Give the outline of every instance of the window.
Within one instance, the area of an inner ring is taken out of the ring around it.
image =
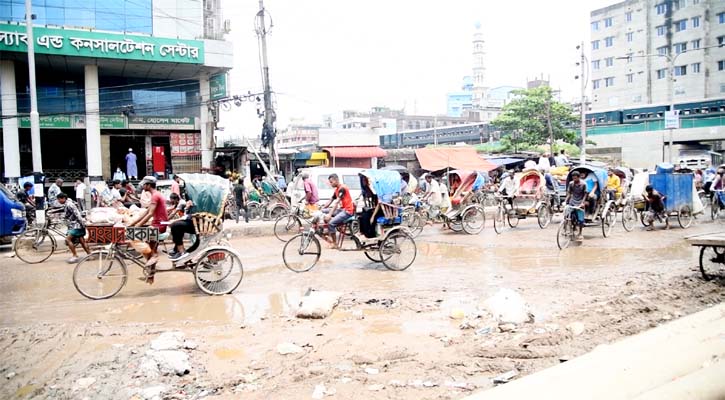
[[[718,70],[721,71],[725,70],[725,60],[722,60],[718,61]]]
[[[613,41],[614,37],[612,36],[605,38],[605,46],[608,47],[612,47],[613,45]]]
[[[683,20],[681,20],[673,22],[674,28],[675,26],[675,31],[678,32],[686,30],[687,26],[687,20],[685,19]]]
[[[593,87],[593,89],[599,89],[601,84],[601,80],[597,79],[592,81]]]
[[[674,75],[677,76],[682,76],[686,75],[687,71],[686,66],[684,65],[682,66],[675,66],[674,69]]]
[[[598,31],[599,29],[599,21],[594,21],[591,23],[591,27],[592,31]]]
[[[678,43],[674,44],[674,50],[676,54],[679,54],[687,51],[687,43],[685,42],[681,42],[683,43]]]
[[[657,79],[664,79],[666,76],[666,72],[667,70],[663,68],[664,69],[659,69],[656,71],[657,75]]]
[[[701,65],[698,61],[698,63],[695,63],[691,64],[691,69],[692,73],[700,73],[701,71]]]
[[[605,63],[606,67],[612,67],[613,65],[614,58],[612,57],[609,57],[605,58]]]
[[[657,26],[656,29],[657,36],[664,36],[666,32],[666,26],[662,25],[661,26]]]
[[[725,36],[721,36],[717,37],[718,46],[723,46],[725,43]]]
[[[660,3],[655,6],[657,15],[661,15],[666,13],[667,11],[667,3]]]
[[[633,60],[633,53],[627,53],[627,63],[631,63]]]
[[[613,24],[613,18],[611,17],[607,17],[609,18],[605,18],[604,21],[605,27],[611,27]]]
[[[691,18],[691,26],[694,28],[698,28],[700,25],[700,17],[698,16]]]
[[[626,36],[627,42],[633,42],[634,32],[629,32],[625,34],[627,35]]]
[[[600,68],[600,60],[593,60],[592,63],[592,69],[595,70],[599,70]]]
[[[721,24],[725,24],[725,12],[717,14],[718,20],[720,25]]]
[[[592,50],[596,50],[599,49],[599,40],[596,40],[591,42],[592,46]]]
[[[634,75],[635,74],[631,73],[626,75],[627,81],[627,83],[633,83]]]
[[[672,0],[673,9],[676,10],[678,10],[687,6],[687,0]]]
[[[663,56],[668,54],[669,50],[670,49],[666,46],[661,46],[663,47],[658,47],[657,50],[658,55]]]
[[[633,12],[629,11],[625,13],[625,18],[626,22],[631,22],[632,20],[632,13]]]
[[[614,77],[608,77],[604,79],[605,81],[605,86],[608,87],[614,86]]]
[[[701,41],[700,39],[696,39],[696,40],[691,41],[691,48],[694,49],[699,49],[700,47]]]

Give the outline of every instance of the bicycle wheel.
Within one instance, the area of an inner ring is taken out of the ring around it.
[[[709,281],[716,274],[723,276],[725,276],[725,247],[712,247],[702,246],[700,253],[699,262],[700,270],[704,280]]]
[[[401,230],[397,230],[390,233],[382,242],[379,250],[382,261],[385,267],[394,271],[402,271],[408,268],[414,262],[417,255],[417,249],[413,238],[406,232]]]
[[[288,209],[281,205],[276,206],[271,209],[270,213],[270,219],[275,220],[288,214]]]
[[[557,244],[560,250],[567,248],[571,242],[572,237],[573,233],[573,226],[570,220],[567,218],[562,221],[559,226],[557,232]]]
[[[195,279],[197,286],[205,293],[211,295],[219,295],[228,294],[234,291],[240,284],[243,278],[243,266],[241,261],[235,253],[227,249],[221,248],[206,251],[199,260],[194,271]]]
[[[550,223],[552,219],[552,213],[550,207],[542,203],[537,210],[537,220],[539,225],[541,229],[547,228]]]
[[[627,232],[631,232],[633,230],[637,220],[637,214],[635,208],[631,204],[627,204],[622,211],[622,223],[624,228]]]
[[[75,287],[80,294],[90,299],[97,300],[109,298],[115,295],[123,288],[127,281],[128,275],[125,263],[118,255],[111,257],[111,253],[107,250],[99,250],[91,253],[79,261],[74,270],[73,275],[73,282]]]
[[[321,248],[319,240],[312,233],[307,233],[299,234],[291,238],[285,245],[283,249],[283,260],[286,267],[292,271],[300,273],[308,271],[314,267],[318,261],[321,255]]]
[[[409,227],[411,235],[415,238],[421,234],[426,223],[421,215],[417,213],[414,213],[409,222]]]
[[[274,233],[276,238],[281,241],[284,242],[288,241],[293,235],[299,234],[302,227],[302,221],[298,216],[294,215],[287,215],[277,218],[274,227]]]
[[[691,209],[688,205],[683,205],[679,210],[677,215],[678,223],[683,229],[690,227],[692,223],[694,218]]]
[[[483,230],[485,223],[485,213],[482,207],[477,206],[473,206],[468,208],[463,211],[461,220],[463,229],[467,234],[472,235],[479,234]]]
[[[519,222],[519,217],[517,213],[513,212],[509,212],[506,216],[508,224],[511,228],[515,228],[518,226]]]
[[[498,234],[500,234],[505,226],[505,212],[503,207],[499,206],[496,210],[494,216],[493,224],[495,232]]]
[[[53,254],[57,247],[56,240],[50,232],[44,229],[38,228],[34,228],[26,231],[21,235],[16,238],[13,246],[13,250],[18,258],[23,261],[30,264],[40,263],[46,260]]]
[[[601,223],[603,237],[607,237],[611,236],[612,231],[613,227],[616,223],[616,211],[614,208],[613,204],[611,204],[605,208],[602,214]]]
[[[247,206],[249,220],[258,220],[262,219],[263,209],[260,204],[261,203],[255,202],[250,202]]]

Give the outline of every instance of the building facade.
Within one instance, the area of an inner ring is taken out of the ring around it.
[[[597,111],[640,107],[644,105],[678,103],[725,97],[725,47],[717,47],[725,42],[725,3],[721,0],[628,0],[591,12],[590,75],[590,87],[592,92],[591,111]]]
[[[221,40],[230,25],[222,20],[220,0],[111,0],[104,2],[89,0],[33,0],[33,29],[36,69],[38,108],[40,116],[40,145],[33,145],[30,135],[30,100],[24,0],[0,0],[0,91],[2,118],[2,177],[9,181],[36,171],[50,178],[62,177],[68,180],[87,176],[94,180],[109,179],[117,168],[127,173],[126,156],[131,148],[137,158],[137,176],[197,171],[211,167],[213,153],[214,101],[226,96],[226,71],[232,67],[232,44]],[[32,153],[41,153],[42,172],[32,162]]]

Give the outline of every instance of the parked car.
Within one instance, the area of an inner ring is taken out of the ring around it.
[[[294,204],[305,197],[303,182],[299,175],[303,172],[309,173],[310,179],[317,185],[320,203],[324,205],[333,196],[334,190],[329,184],[328,176],[332,174],[336,173],[344,184],[349,188],[352,198],[355,199],[361,194],[361,190],[359,174],[362,170],[361,168],[340,168],[318,167],[301,169],[298,174],[294,179],[291,184],[288,185],[286,194]]]
[[[17,200],[12,192],[4,185],[0,183],[0,244],[9,244],[13,236],[21,234],[25,231],[26,227],[25,210],[24,206]]]

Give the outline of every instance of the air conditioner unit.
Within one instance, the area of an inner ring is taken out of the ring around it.
[[[231,29],[231,20],[227,19],[228,20],[224,20],[223,27],[224,34],[225,33],[230,33]]]

